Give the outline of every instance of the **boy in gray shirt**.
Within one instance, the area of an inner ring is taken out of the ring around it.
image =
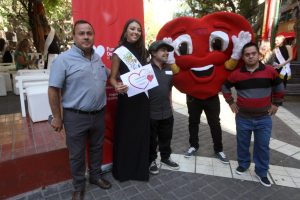
[[[170,156],[171,152],[171,142],[173,130],[173,125],[174,121],[171,103],[172,74],[170,66],[166,64],[168,57],[169,52],[174,50],[172,46],[163,41],[155,41],[149,46],[149,51],[151,55],[151,64],[155,73],[155,75],[159,84],[158,86],[148,91],[149,92],[150,108],[150,124],[151,128],[150,149],[150,157],[149,155],[150,163],[149,170],[151,174],[158,174],[159,170],[155,160],[156,160],[157,156],[157,147],[158,145],[161,157],[161,164],[175,170],[179,170],[179,165],[171,160]]]

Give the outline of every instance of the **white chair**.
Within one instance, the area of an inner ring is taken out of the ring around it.
[[[10,73],[8,73],[0,72],[0,75],[3,75],[5,79],[6,92],[7,91],[12,91],[12,82],[10,77]]]
[[[14,74],[12,75],[13,81],[12,79],[13,85],[13,91],[15,95],[19,95],[19,90],[16,83],[17,81],[16,80],[16,76],[18,75]]]
[[[16,69],[16,67],[14,63],[0,63],[0,72],[4,72],[15,71]]]
[[[32,121],[34,122],[43,121],[47,120],[49,115],[51,114],[51,110],[49,105],[48,96],[48,86],[46,85],[41,85],[37,86],[32,86],[26,87],[26,92],[28,105],[28,109],[29,115]]]
[[[44,69],[42,70],[34,70],[22,69],[24,70],[19,70],[14,74],[12,74],[13,79],[12,83],[13,81],[13,90],[15,95],[19,95],[20,94],[19,89],[17,85],[16,75],[17,76],[35,76],[35,75],[37,76],[42,75],[42,76],[46,74],[47,75],[49,74],[49,70]]]
[[[21,108],[22,116],[22,117],[26,117],[25,105],[24,98],[25,100],[26,88],[33,86],[47,86],[48,88],[48,84],[49,74],[41,73],[43,74],[37,73],[36,74],[26,75],[19,75],[15,77],[16,81],[16,85],[19,91]]]
[[[50,70],[51,68],[52,63],[58,55],[59,54],[48,54],[48,58],[47,69]]]
[[[0,75],[0,96],[6,96],[7,94],[5,81],[5,77],[2,75]]]

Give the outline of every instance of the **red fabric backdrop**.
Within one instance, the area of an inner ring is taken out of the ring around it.
[[[95,42],[96,52],[101,55],[103,61],[110,69],[110,57],[119,40],[123,27],[126,21],[131,18],[138,19],[143,25],[144,23],[143,0],[128,0],[124,1],[116,0],[90,0],[86,1],[80,0],[72,0],[72,4],[73,20],[75,21],[81,19],[89,21],[93,26],[95,30]],[[115,105],[117,96],[113,89],[108,85],[106,90],[108,102],[107,103],[105,118],[105,126],[106,124],[105,135],[104,149],[103,164],[112,163],[113,123],[115,115]]]

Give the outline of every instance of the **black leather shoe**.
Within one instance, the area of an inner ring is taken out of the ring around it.
[[[72,195],[72,200],[84,200],[84,191],[74,191]]]
[[[96,185],[101,188],[103,189],[107,189],[111,188],[111,183],[108,181],[102,178],[97,179],[99,180],[94,180],[90,179],[89,182],[92,184]]]

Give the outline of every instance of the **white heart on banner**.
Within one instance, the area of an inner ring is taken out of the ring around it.
[[[93,47],[96,53],[102,58],[102,56],[103,56],[105,52],[105,48],[101,45],[100,45],[96,48],[95,46]]]

